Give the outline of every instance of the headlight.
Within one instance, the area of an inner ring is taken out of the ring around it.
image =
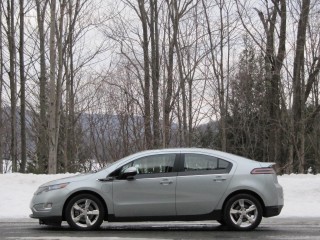
[[[66,187],[69,183],[60,183],[62,184],[57,184],[51,185],[40,187],[38,189],[35,193],[35,195],[38,195],[42,193],[43,192],[47,192],[53,190],[61,189]]]

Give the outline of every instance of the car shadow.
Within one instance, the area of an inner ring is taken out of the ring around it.
[[[81,231],[75,230],[66,225],[60,227],[42,226],[33,229],[32,231],[35,236],[49,236],[56,237],[60,236],[73,238],[76,239],[91,239],[89,238],[98,239],[137,239],[174,240],[179,240],[183,239],[188,240],[200,239],[204,240],[221,239],[238,239],[239,237],[242,239],[258,239],[266,234],[269,235],[273,228],[259,227],[253,231],[238,232],[224,226],[218,224],[162,224],[158,224],[140,223],[134,224],[130,223],[126,224],[112,224],[104,223],[99,229],[92,231]]]
[[[198,231],[230,231],[234,232],[235,230],[227,226],[222,225],[218,224],[147,224],[149,223],[133,224],[129,223],[128,225],[124,224],[109,225],[107,223],[102,225],[99,229],[91,231],[86,231],[76,230],[71,228],[67,225],[57,226],[50,226],[42,225],[33,229],[40,231],[47,231],[80,232],[100,232],[109,231],[118,232],[139,231],[160,232],[164,232],[162,231],[168,232],[191,231],[189,232]],[[259,227],[253,231],[257,231],[268,230],[263,227]]]

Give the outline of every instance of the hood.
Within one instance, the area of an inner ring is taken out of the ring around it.
[[[93,173],[88,173],[84,174],[80,174],[73,176],[63,178],[55,180],[45,183],[42,185],[41,186],[41,187],[50,185],[59,184],[63,183],[70,182],[82,181],[87,179],[91,176],[92,176]]]

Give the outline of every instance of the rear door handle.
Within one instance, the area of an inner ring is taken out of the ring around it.
[[[168,185],[173,183],[174,182],[168,179],[164,179],[159,183],[162,185]]]
[[[222,182],[228,180],[226,178],[221,176],[218,176],[214,178],[213,181],[218,182]]]

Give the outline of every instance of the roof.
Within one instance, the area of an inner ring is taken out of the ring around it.
[[[233,160],[237,161],[241,160],[250,161],[257,161],[250,159],[237,155],[221,151],[217,150],[202,148],[164,148],[162,149],[157,149],[147,150],[134,154],[134,155],[138,154],[139,155],[143,155],[151,153],[175,152],[179,152],[196,153],[201,154],[199,153],[214,155],[221,158]]]

